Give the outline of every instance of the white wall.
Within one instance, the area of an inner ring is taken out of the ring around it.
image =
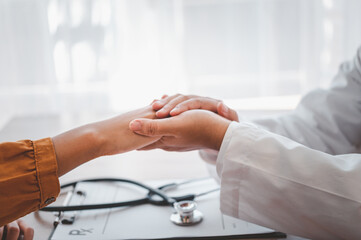
[[[319,86],[327,86],[341,61],[351,58],[361,42],[361,1],[355,0],[144,0],[0,0],[0,109],[4,115],[58,112],[97,111],[121,111],[142,106],[165,93],[191,93],[232,100],[273,96],[297,96]]]

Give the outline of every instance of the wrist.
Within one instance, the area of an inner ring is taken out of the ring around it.
[[[112,151],[111,146],[113,146],[112,142],[111,141],[112,137],[111,133],[107,127],[109,123],[107,122],[110,120],[105,120],[103,121],[94,123],[90,125],[89,124],[89,129],[87,131],[86,136],[91,146],[94,151],[93,153],[95,158],[103,156],[112,155]]]
[[[210,135],[206,141],[209,145],[206,147],[217,151],[219,151],[220,148],[223,141],[223,139],[228,128],[231,122],[230,120],[224,118],[220,118],[214,123],[212,129],[214,129],[208,132],[212,133]]]
[[[100,147],[98,133],[96,129],[92,124],[90,124],[69,131],[56,136],[52,138],[53,143],[57,159],[58,165],[58,175],[61,176],[66,173],[78,166],[92,159],[96,158],[100,156]]]
[[[97,158],[106,155],[105,148],[107,144],[107,139],[103,131],[98,124],[94,123],[86,126],[85,125],[86,128],[83,133],[83,138],[88,144],[88,150],[90,154],[91,159]]]

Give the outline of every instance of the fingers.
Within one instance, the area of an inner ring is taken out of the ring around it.
[[[137,133],[138,134],[146,136],[161,136],[168,135],[170,134],[169,129],[170,128],[171,128],[172,123],[171,125],[172,120],[170,119],[151,120],[149,119],[135,119],[129,123],[129,129]]]
[[[34,234],[34,229],[30,227],[22,220],[18,220],[10,223],[5,226],[0,228],[0,239],[13,240],[21,239],[26,240],[33,240]]]
[[[154,99],[150,104],[151,107],[155,102],[160,101],[158,99]]]
[[[216,99],[205,97],[201,97],[193,95],[185,95],[177,94],[172,96],[164,95],[161,100],[156,101],[156,100],[152,103],[153,110],[157,110],[156,115],[159,118],[164,118],[170,116],[175,116],[180,114],[186,111],[194,109],[201,109],[211,111],[217,113],[222,116],[232,121],[239,121],[237,112],[232,109],[228,108],[222,101]]]
[[[215,99],[208,98],[202,97],[198,97],[196,98],[192,98],[183,102],[180,103],[171,110],[170,113],[171,116],[175,116],[180,114],[183,112],[194,109],[202,109],[211,111],[217,113],[217,106],[220,101]]]
[[[173,96],[165,98],[153,104],[153,110],[155,105],[158,109],[158,111],[156,114],[157,117],[160,118],[168,117],[171,110],[180,103],[185,101],[189,99],[190,97],[191,96],[187,96],[178,94]],[[161,108],[158,107],[162,106],[161,107]]]
[[[6,236],[6,240],[17,240],[20,234],[20,229],[16,221],[12,222],[6,225],[7,231]]]
[[[159,101],[159,99],[154,99],[151,103],[150,105],[152,106],[155,102]],[[164,94],[166,95],[163,95],[161,99],[164,99],[168,97],[168,95]],[[154,110],[155,110],[155,109],[154,108]]]
[[[157,110],[156,116],[159,118],[164,118],[170,116],[175,116],[180,114],[183,112],[193,109],[202,109],[211,111],[217,113],[217,106],[220,100],[210,98],[206,97],[201,97],[193,95],[185,95],[177,94],[172,96],[165,98],[159,101],[154,102],[152,106],[154,110]]]
[[[20,233],[24,236],[23,240],[33,240],[34,234],[34,229],[30,227],[22,220],[18,220],[17,222],[19,227],[20,227]]]
[[[152,106],[153,108],[153,110],[157,111],[159,110],[170,101],[179,96],[180,96],[180,94],[176,94],[176,95],[169,96],[167,95],[163,95],[161,100],[154,102]]]
[[[232,121],[236,121],[239,122],[239,120],[237,112],[232,109],[228,108],[223,102],[219,102],[217,105],[217,113],[223,117]]]

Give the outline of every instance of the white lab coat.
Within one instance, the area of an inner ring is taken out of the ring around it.
[[[276,118],[261,119],[251,122],[230,123],[216,160],[217,172],[221,182],[221,210],[226,214],[290,234],[315,239],[361,239],[361,155],[359,149],[361,142],[361,47],[352,62],[342,64],[329,89],[312,91],[304,97],[295,111],[290,114]],[[203,151],[202,157],[209,160],[212,156]]]

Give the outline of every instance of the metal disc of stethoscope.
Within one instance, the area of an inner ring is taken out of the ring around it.
[[[182,202],[178,202],[174,203],[174,209],[177,211],[171,215],[170,220],[175,224],[181,226],[188,226],[197,224],[201,222],[203,218],[203,214],[198,210],[197,209],[197,205],[195,201],[180,201]]]

